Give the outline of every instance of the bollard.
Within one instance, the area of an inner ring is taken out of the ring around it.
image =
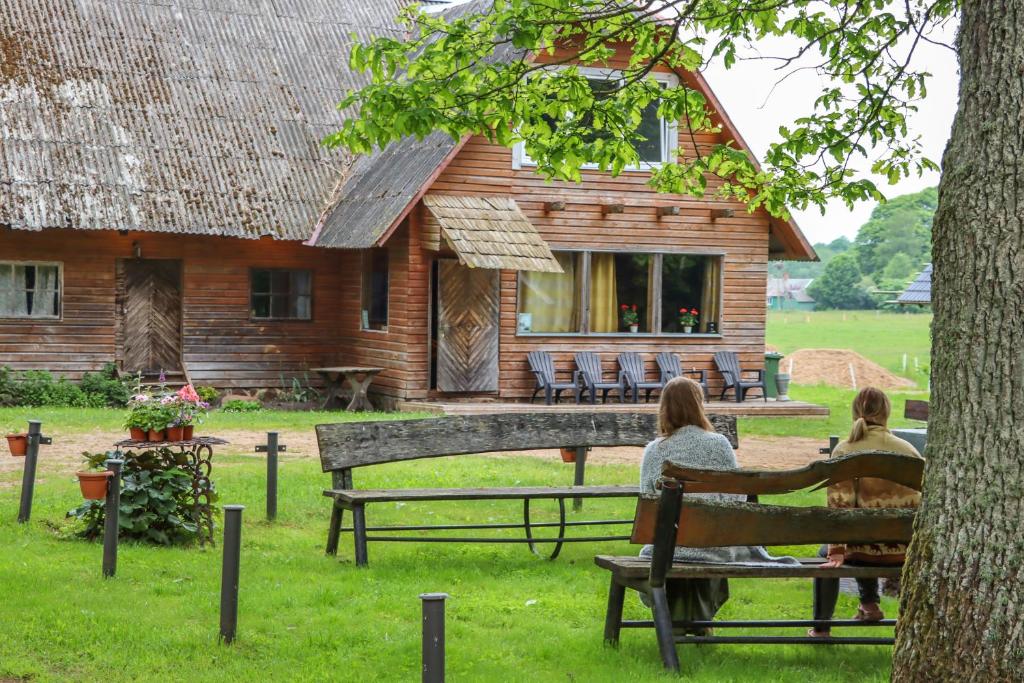
[[[237,623],[242,513],[244,505],[224,505],[225,527],[224,535],[220,611],[220,637],[225,644],[233,643],[236,635]]]
[[[18,518],[18,523],[27,523],[30,519],[34,493],[34,487],[37,465],[39,445],[53,443],[50,438],[41,435],[41,422],[36,420],[29,420],[27,449],[25,457],[21,495]]]
[[[279,436],[277,432],[267,432],[267,445],[259,445],[255,447],[256,452],[264,452],[268,453],[267,462],[267,483],[266,506],[266,517],[268,521],[275,521],[277,514],[278,464],[278,453],[287,451],[287,446],[278,443]]]
[[[107,479],[107,492],[105,506],[102,574],[106,578],[114,577],[116,573],[118,548],[121,477],[121,472],[124,461],[120,459],[109,459],[105,463],[108,471],[114,472],[112,476]]]
[[[422,602],[422,679],[423,683],[442,683],[445,679],[445,601],[449,595],[443,593],[424,593],[419,596]]]
[[[829,440],[829,446],[826,448],[819,448],[819,454],[831,456],[838,444],[840,440],[839,436],[834,435],[830,435]]]

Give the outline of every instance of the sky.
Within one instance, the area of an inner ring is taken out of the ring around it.
[[[768,145],[778,139],[778,127],[810,112],[815,98],[820,93],[821,83],[813,72],[804,72],[789,78],[772,91],[780,76],[771,63],[763,61],[740,62],[730,70],[715,65],[705,72],[705,77],[727,113],[756,155],[761,159]],[[939,164],[948,138],[956,106],[958,90],[958,71],[955,55],[947,48],[927,44],[918,48],[914,62],[934,75],[928,82],[928,97],[918,104],[919,110],[909,121],[909,131],[912,136],[921,135],[925,156]],[[840,236],[854,238],[859,227],[868,220],[876,202],[858,203],[851,212],[840,200],[827,205],[824,216],[817,208],[792,213],[795,220],[812,243],[829,242]],[[932,172],[919,178],[914,176],[892,186],[882,177],[869,175],[886,197],[915,192],[938,184],[939,174]]]

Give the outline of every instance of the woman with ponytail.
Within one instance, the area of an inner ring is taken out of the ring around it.
[[[838,444],[830,457],[838,457],[863,452],[880,452],[922,457],[912,444],[891,434],[887,426],[891,410],[890,400],[885,393],[875,387],[866,387],[857,394],[852,405],[853,425],[848,439]],[[882,479],[862,478],[836,484],[828,488],[828,506],[836,508],[916,508],[921,500],[919,492]],[[830,545],[822,548],[821,555],[828,557],[821,567],[838,567],[846,564],[857,566],[902,565],[905,555],[905,546],[898,544],[871,544],[867,545]],[[871,622],[883,620],[884,615],[879,605],[879,579],[857,579],[861,604],[852,619]],[[839,579],[814,579],[814,620],[827,620],[833,617],[839,591]],[[810,629],[809,636],[826,638],[830,636],[829,630]]]

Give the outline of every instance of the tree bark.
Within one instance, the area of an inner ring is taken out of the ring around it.
[[[1024,510],[1024,280],[1024,0],[964,0],[958,42],[961,69],[960,98],[951,138],[945,153],[933,234],[932,398],[923,500],[903,576],[904,588],[892,676],[896,681],[1020,681],[1024,675],[1024,534],[1020,528]]]

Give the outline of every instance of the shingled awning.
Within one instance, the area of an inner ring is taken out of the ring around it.
[[[547,244],[513,200],[507,197],[455,196],[428,194],[422,200],[429,212],[425,222],[426,241],[433,239],[438,247],[441,237],[458,254],[460,262],[472,268],[502,269],[562,273],[562,269]]]

